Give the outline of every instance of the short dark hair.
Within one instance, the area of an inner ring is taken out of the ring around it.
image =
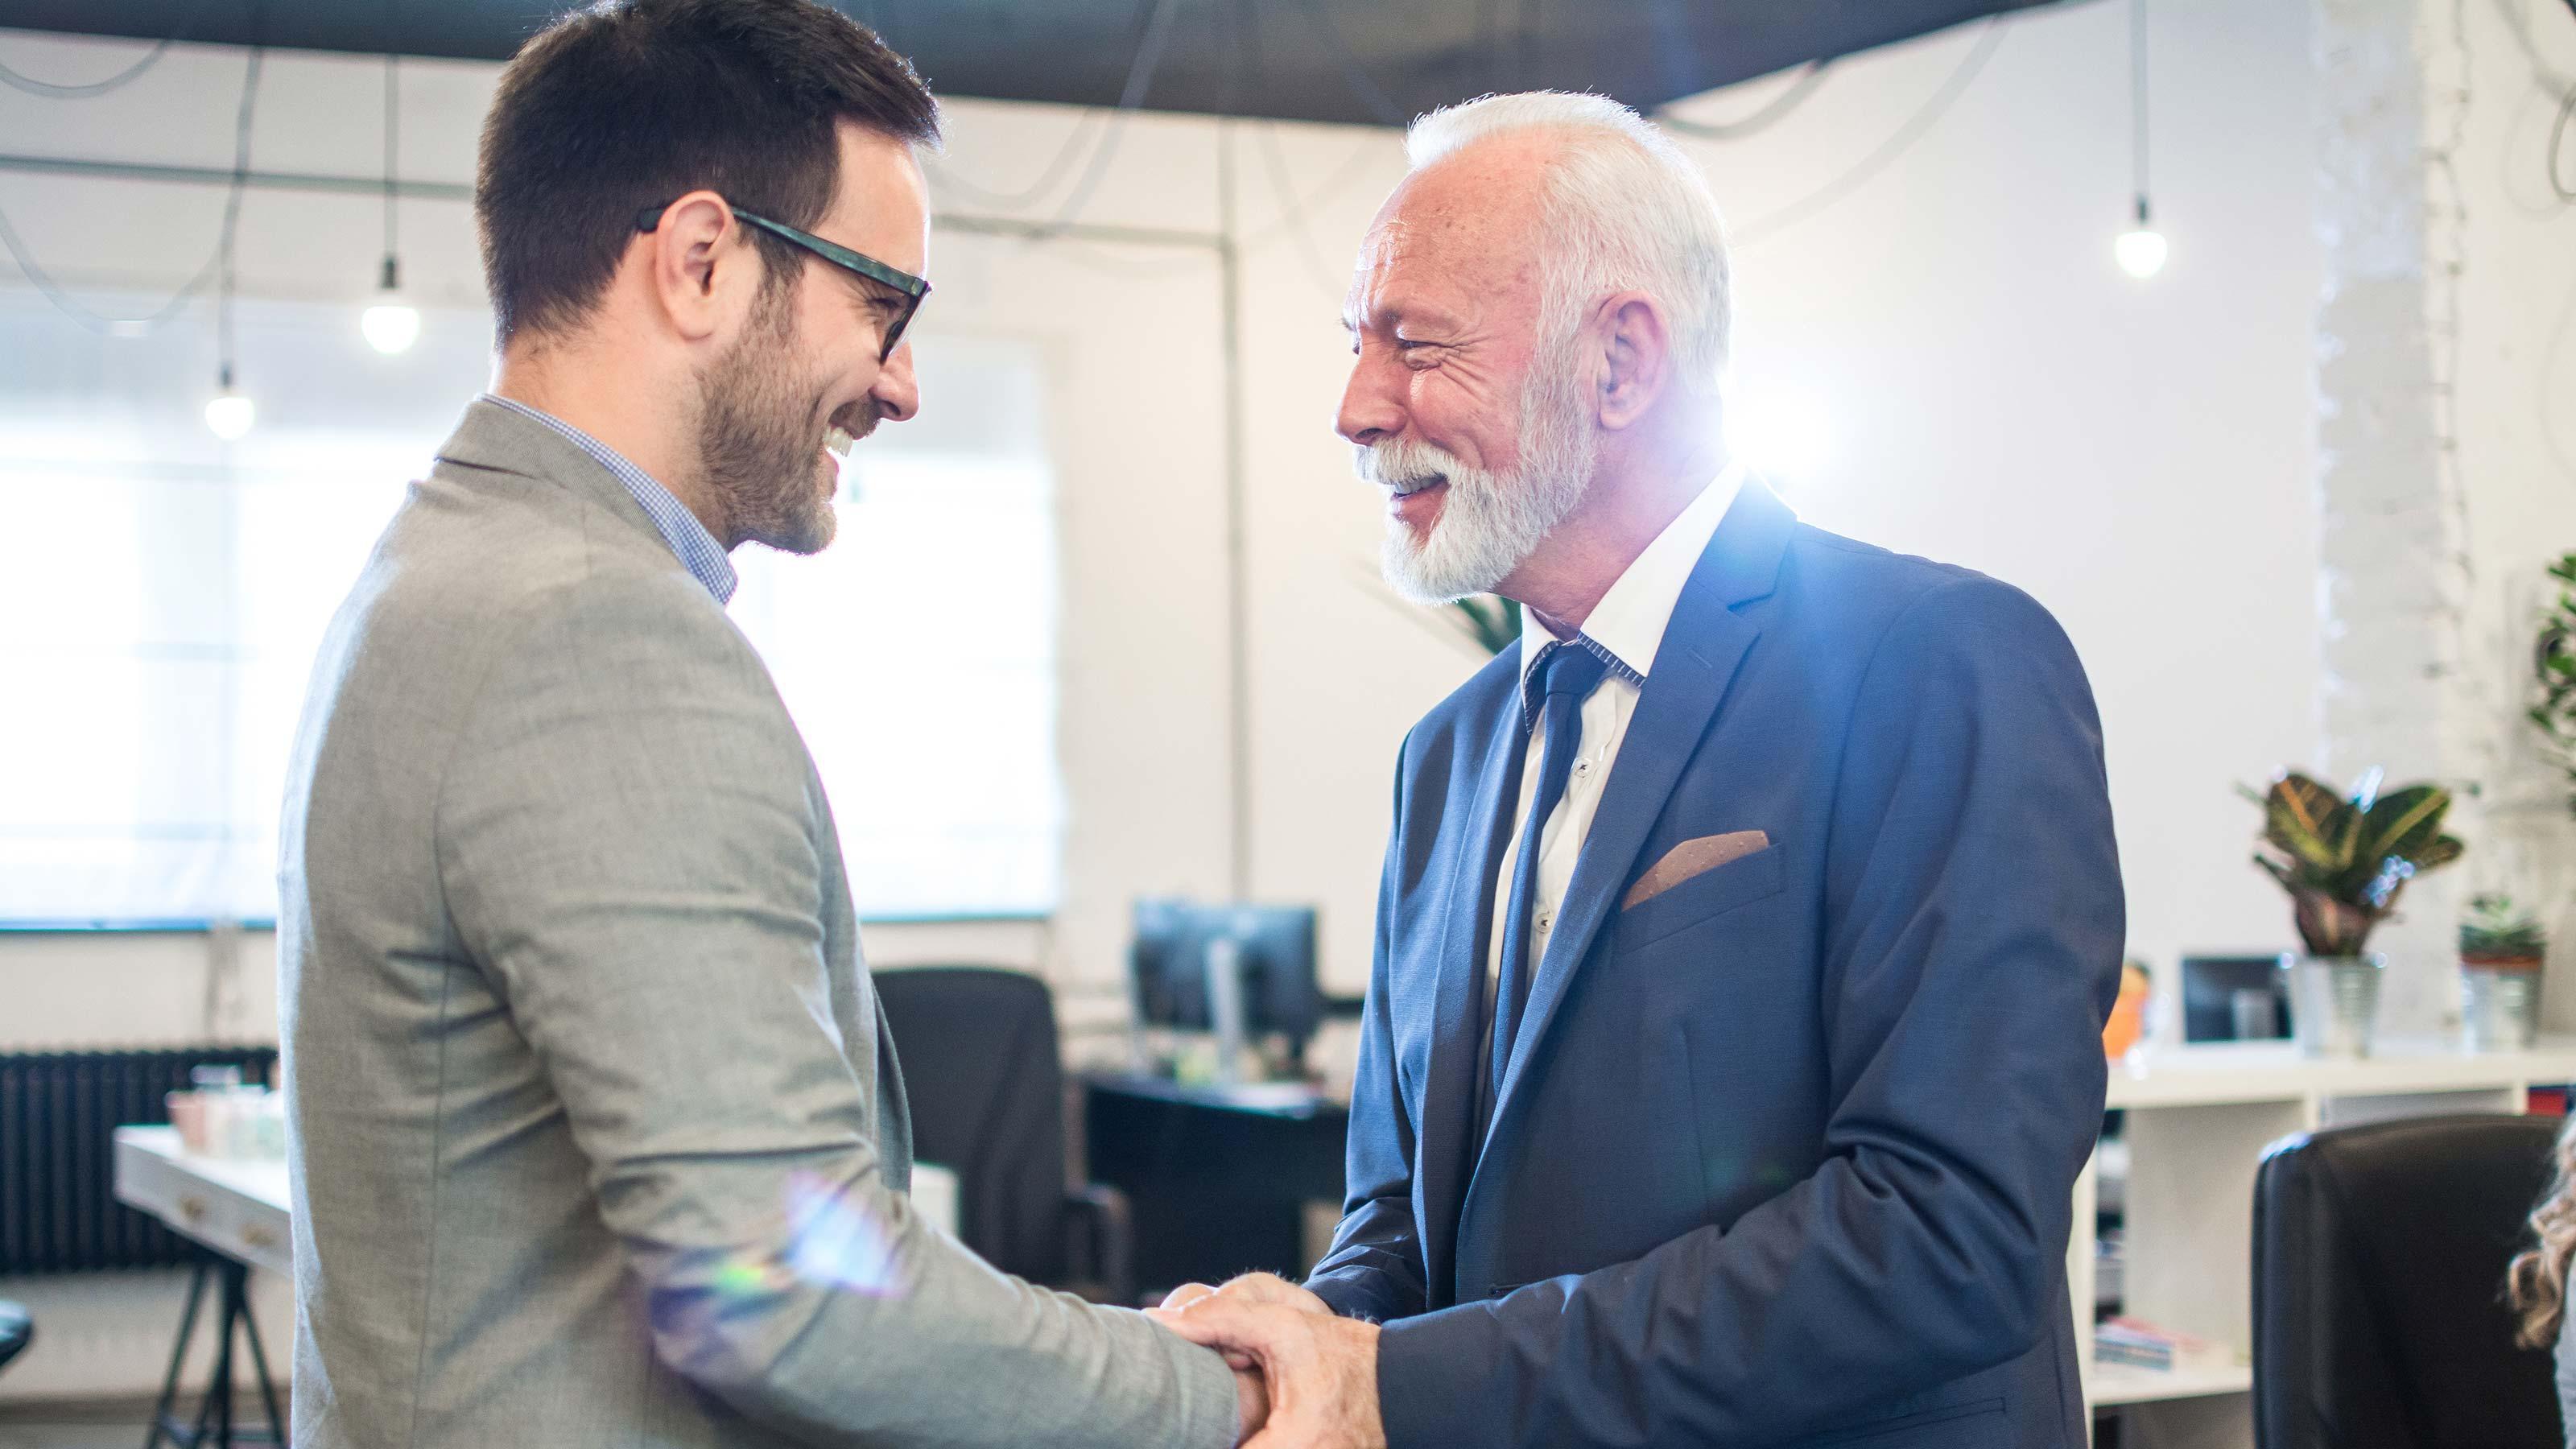
[[[482,134],[474,205],[498,336],[505,343],[524,329],[555,330],[582,320],[605,290],[645,208],[699,188],[715,189],[735,204],[793,226],[811,228],[831,206],[839,182],[838,122],[850,121],[906,143],[933,143],[938,137],[937,103],[910,65],[864,26],[812,0],[602,0],[566,16],[526,44],[506,67]],[[769,279],[793,276],[798,252],[755,229]]]

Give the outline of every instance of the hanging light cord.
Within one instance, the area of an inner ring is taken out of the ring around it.
[[[2145,0],[2131,0],[2131,44],[2133,148],[2133,169],[2137,222],[2142,228],[2148,224],[2150,183],[2148,44]]]
[[[385,249],[382,286],[389,290],[397,287],[397,179],[398,125],[398,55],[389,51],[385,59],[383,139],[384,146],[383,195]]]

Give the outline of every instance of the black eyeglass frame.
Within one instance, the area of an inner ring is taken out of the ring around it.
[[[789,225],[743,210],[729,201],[725,203],[737,219],[762,229],[833,264],[895,290],[905,299],[884,334],[879,362],[888,361],[932,287],[930,282],[861,253]],[[645,208],[636,218],[636,229],[644,234],[657,230],[661,218],[678,198]]]

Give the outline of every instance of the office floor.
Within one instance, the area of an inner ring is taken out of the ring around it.
[[[109,1402],[71,1401],[0,1405],[0,1449],[137,1449],[144,1441],[152,1404],[147,1400],[125,1400]],[[237,1423],[258,1423],[259,1409],[255,1401],[244,1401],[237,1415]]]

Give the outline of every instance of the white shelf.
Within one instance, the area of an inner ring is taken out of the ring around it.
[[[2097,1407],[2128,1405],[2251,1391],[2253,1375],[2250,1365],[2231,1362],[2187,1363],[2166,1371],[2123,1365],[2104,1364],[2095,1366],[2089,1384],[2091,1402]]]
[[[2111,1066],[2106,1104],[2128,1112],[2124,1134],[2122,1300],[2124,1313],[2221,1346],[2251,1341],[2251,1208],[2256,1171],[2267,1149],[2289,1135],[2343,1125],[2435,1113],[2521,1111],[2529,1088],[2576,1083],[2576,1036],[2550,1036],[2524,1052],[2470,1054],[2453,1041],[2384,1040],[2370,1059],[2305,1059],[2289,1041],[2148,1047]],[[2168,1372],[2094,1363],[2084,1375],[2088,1402],[2146,1420],[2141,1437],[2220,1449],[2254,1449],[2250,1393],[2254,1370],[2223,1347]],[[2075,1325],[2088,1359],[2095,1263],[2094,1209],[2104,1187],[2098,1159],[2078,1181],[2068,1264],[2070,1297],[2088,1309]]]
[[[2291,1102],[2325,1098],[2493,1090],[2530,1085],[2576,1082],[2576,1037],[2544,1037],[2532,1051],[2473,1055],[2448,1042],[2402,1041],[2383,1043],[2372,1057],[2358,1060],[2305,1058],[2288,1042],[2233,1043],[2141,1048],[2110,1069],[2107,1105],[2114,1109]]]

